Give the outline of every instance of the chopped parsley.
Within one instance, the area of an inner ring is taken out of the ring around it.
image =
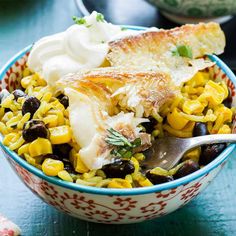
[[[98,12],[96,18],[97,22],[104,22],[105,21],[104,18],[103,14],[99,13]]]
[[[108,136],[105,139],[105,141],[109,144],[116,147],[111,151],[111,154],[117,157],[129,158],[132,157],[133,153],[133,149],[141,145],[141,140],[142,139],[138,138],[131,142],[125,137],[120,133],[112,128],[109,128],[107,131],[109,132]]]
[[[76,25],[77,24],[82,25],[82,24],[86,24],[86,22],[85,18],[81,18],[76,16],[73,16],[72,18]]]
[[[172,55],[177,56],[185,57],[193,59],[191,58],[193,58],[192,51],[191,47],[190,47],[186,45],[181,45],[177,46],[175,50],[172,51]]]

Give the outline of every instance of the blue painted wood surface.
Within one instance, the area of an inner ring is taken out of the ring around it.
[[[24,236],[41,236],[41,235],[54,236],[87,235],[92,236],[99,235],[103,236],[110,235],[128,236],[149,235],[205,235],[228,235],[226,236],[236,235],[236,160],[232,159],[227,163],[224,169],[217,177],[213,183],[199,196],[185,207],[165,217],[137,224],[127,225],[104,225],[86,222],[71,217],[59,212],[46,204],[39,199],[24,186],[13,171],[0,152],[0,212],[19,225],[22,230]],[[0,0],[0,67],[13,55],[22,48],[33,42],[43,36],[64,30],[72,23],[71,16],[80,14],[72,0],[31,0],[26,1]]]

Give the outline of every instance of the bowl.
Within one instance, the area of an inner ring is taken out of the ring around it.
[[[28,163],[0,142],[0,146],[5,156],[15,172],[29,189],[44,201],[57,209],[70,215],[84,220],[101,223],[112,224],[134,223],[162,216],[170,213],[183,206],[196,197],[199,193],[203,191],[216,176],[222,168],[227,160],[231,157],[236,149],[236,144],[229,145],[217,158],[206,166],[195,172],[182,178],[166,183],[154,186],[130,189],[110,189],[85,186],[63,181],[58,178],[46,176],[43,172]],[[29,46],[9,60],[0,72],[0,90],[4,89],[13,90],[19,86],[19,82],[31,48],[33,46]],[[232,94],[233,98],[233,105],[236,103],[235,89],[236,83],[236,78],[232,71],[216,56],[208,56],[215,64],[210,70],[214,78],[218,80],[224,80]],[[140,30],[145,28],[132,26],[131,29]],[[232,130],[236,131],[235,125]]]
[[[231,19],[233,14],[236,14],[236,1],[228,0],[221,1],[219,0],[179,0],[146,0],[151,3],[160,9],[164,16],[177,23],[183,24],[184,23],[193,23],[204,22],[215,21],[219,23],[223,23]]]

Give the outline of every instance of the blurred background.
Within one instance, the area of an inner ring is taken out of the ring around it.
[[[225,53],[222,58],[232,69],[236,69],[236,17],[228,17],[234,13],[236,0],[210,0],[211,5],[207,0],[156,0],[157,7],[143,0],[20,0],[0,0],[0,68],[4,65],[8,59],[23,48],[44,36],[65,30],[69,26],[73,24],[72,16],[82,16],[96,10],[104,14],[105,18],[112,23],[119,24],[147,26],[155,26],[161,28],[170,28],[180,25],[169,20],[161,12],[167,13],[167,17],[179,22],[200,21],[207,20],[211,17],[219,21],[227,21],[221,25],[227,36],[227,45]],[[162,218],[134,225],[100,225],[79,220],[65,215],[53,209],[34,196],[18,179],[5,161],[0,154],[0,212],[22,227],[23,235],[29,236],[46,235],[52,236],[88,235],[126,235],[198,235],[236,235],[236,212],[235,208],[236,202],[236,190],[235,186],[236,180],[235,170],[236,162],[230,159],[225,168],[208,189],[195,200],[182,209]]]

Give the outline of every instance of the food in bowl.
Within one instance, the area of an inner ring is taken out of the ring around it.
[[[89,186],[112,188],[128,188],[150,186],[174,180],[192,173],[210,162],[224,150],[226,144],[212,145],[196,149],[186,154],[178,165],[169,171],[157,167],[149,171],[142,168],[142,161],[145,157],[145,152],[151,145],[152,140],[167,135],[186,137],[205,135],[209,133],[232,133],[232,118],[234,110],[231,106],[231,96],[225,83],[214,79],[211,68],[214,64],[204,55],[214,53],[219,54],[223,52],[225,41],[224,35],[218,24],[214,23],[184,26],[170,30],[152,29],[140,32],[129,30],[107,23],[101,14],[95,12],[89,16],[81,19],[75,18],[76,23],[63,33],[46,37],[35,43],[29,55],[27,66],[24,70],[20,88],[9,93],[6,89],[1,92],[1,115],[0,132],[4,135],[3,144],[15,151],[30,164],[40,169],[48,176],[57,176],[63,180]]]

